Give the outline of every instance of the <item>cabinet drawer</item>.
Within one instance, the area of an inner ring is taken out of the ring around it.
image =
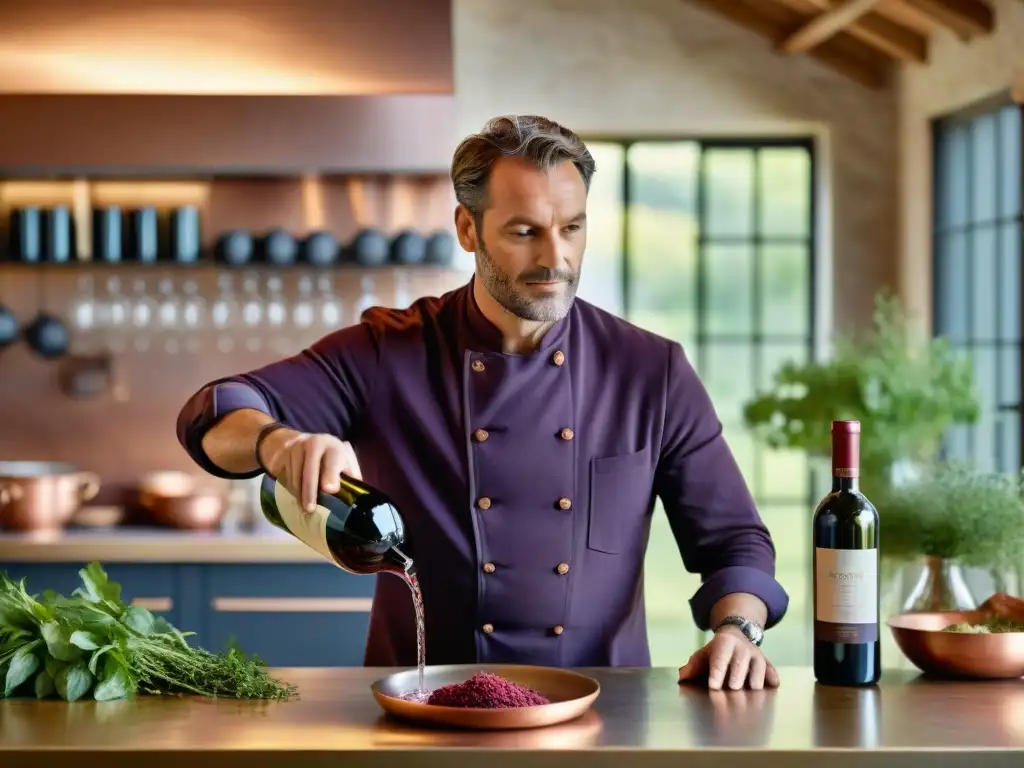
[[[362,666],[369,619],[367,612],[335,611],[308,612],[296,611],[277,612],[271,611],[211,610],[204,635],[206,647],[215,652],[225,651],[233,639],[245,652],[258,655],[271,667],[301,666]]]
[[[204,568],[204,576],[206,592],[210,600],[229,597],[278,598],[294,597],[311,598],[370,598],[373,594],[376,579],[372,576],[353,575],[330,564],[238,564],[210,565]]]
[[[176,617],[178,592],[174,566],[112,563],[103,566],[109,578],[121,584],[123,601],[141,605],[175,623]],[[82,583],[78,571],[86,564],[58,563],[7,563],[0,566],[14,580],[26,578],[26,590],[33,594],[40,594],[49,588],[68,597]]]

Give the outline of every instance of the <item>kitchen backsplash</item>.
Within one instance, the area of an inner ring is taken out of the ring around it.
[[[20,342],[0,354],[0,460],[65,461],[100,474],[105,484],[98,502],[119,501],[119,489],[145,472],[168,469],[198,471],[175,440],[175,419],[187,397],[207,381],[220,376],[245,371],[296,352],[334,327],[354,322],[365,305],[408,306],[417,296],[442,294],[469,278],[458,270],[424,267],[340,268],[332,270],[111,267],[28,268],[0,266],[0,302],[10,307],[22,324],[29,324],[41,306],[65,319],[72,333],[71,354],[60,360],[44,360]],[[95,361],[94,377],[105,383],[95,391],[88,385],[77,397],[69,380],[71,368],[84,368],[110,350],[112,368]],[[128,321],[117,328],[109,323],[111,307]]]

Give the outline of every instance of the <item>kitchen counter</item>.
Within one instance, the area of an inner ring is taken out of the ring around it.
[[[264,526],[252,532],[238,531],[193,532],[159,528],[126,527],[99,529],[70,529],[55,533],[0,533],[0,562],[76,563],[97,560],[107,563],[125,562],[138,563],[299,563],[324,562],[320,555],[294,538],[269,526]]]
[[[211,768],[235,765],[256,768],[266,766],[416,768],[479,764],[494,768],[517,765],[570,767],[703,768],[742,765],[762,768],[936,766],[1020,766],[1024,760],[1024,681],[960,682],[926,681],[913,672],[889,672],[877,689],[849,689],[818,686],[807,668],[781,668],[782,688],[772,691],[711,692],[696,686],[677,686],[675,669],[629,670],[580,670],[598,678],[603,688],[593,710],[575,722],[538,730],[483,733],[429,730],[386,720],[369,691],[370,682],[391,672],[386,669],[274,669],[274,675],[298,685],[301,699],[287,703],[145,697],[105,703],[20,700],[0,701],[0,764],[44,766],[95,764],[110,768]]]

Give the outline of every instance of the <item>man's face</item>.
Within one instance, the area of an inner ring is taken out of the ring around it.
[[[522,319],[532,321],[557,321],[567,314],[575,297],[586,240],[586,187],[574,165],[567,161],[543,171],[530,162],[516,158],[502,158],[492,166],[488,187],[488,205],[479,223],[463,208],[459,208],[456,221],[461,246],[476,253],[477,274],[486,289],[506,310]]]

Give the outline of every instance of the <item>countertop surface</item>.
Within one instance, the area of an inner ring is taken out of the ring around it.
[[[82,528],[69,528],[59,532],[22,533],[0,532],[0,562],[25,562],[78,563],[98,560],[107,563],[121,562],[144,563],[292,563],[323,562],[323,558],[313,550],[287,534],[268,525],[262,525],[255,529],[221,530],[205,532],[152,527]]]
[[[579,670],[600,680],[602,691],[593,710],[572,723],[535,730],[496,732],[464,732],[425,729],[386,719],[369,691],[370,683],[394,670],[369,668],[275,669],[273,675],[298,685],[301,698],[286,703],[151,697],[101,703],[22,700],[0,701],[0,765],[70,765],[88,759],[109,768],[181,766],[200,768],[238,764],[248,766],[438,766],[479,759],[489,768],[511,765],[663,766],[830,766],[1020,766],[1024,760],[1024,681],[964,682],[928,681],[913,672],[888,672],[876,689],[833,688],[817,685],[809,668],[781,668],[782,686],[777,690],[711,692],[699,686],[677,686],[675,668]]]

